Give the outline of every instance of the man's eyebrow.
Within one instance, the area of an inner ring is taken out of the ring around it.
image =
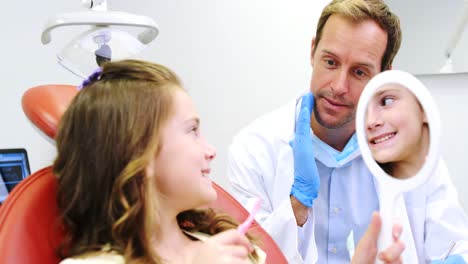
[[[373,64],[364,62],[361,62],[356,65],[358,65],[366,67],[371,69],[375,69],[376,68]],[[326,49],[324,49],[320,50],[324,53],[325,53],[334,57],[338,57],[335,53],[331,51]]]
[[[371,69],[375,69],[376,68],[373,64],[367,63],[358,63],[358,65],[366,67]]]
[[[331,51],[326,49],[322,49],[322,52],[327,53],[325,54],[331,55],[335,57],[337,57],[337,55]]]

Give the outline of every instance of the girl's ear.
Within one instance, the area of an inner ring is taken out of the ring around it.
[[[150,179],[155,177],[156,171],[156,166],[155,157],[150,157],[148,161],[148,163],[145,169],[145,178],[149,178]]]
[[[428,121],[427,116],[421,106],[421,110],[423,118],[421,119],[423,119],[423,123],[426,124],[428,124]]]

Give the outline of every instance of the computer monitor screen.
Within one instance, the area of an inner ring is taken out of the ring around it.
[[[28,157],[27,153],[25,149],[0,149],[0,204],[4,201],[8,195],[18,183],[30,174],[30,170]]]

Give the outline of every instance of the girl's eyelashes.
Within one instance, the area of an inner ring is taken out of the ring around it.
[[[394,102],[395,98],[392,96],[384,96],[383,98],[382,96],[381,102],[381,106],[388,106],[392,104]]]
[[[199,126],[197,125],[193,126],[192,126],[190,130],[190,132],[196,135],[197,137],[199,134]]]

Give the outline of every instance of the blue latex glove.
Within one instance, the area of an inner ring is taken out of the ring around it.
[[[315,160],[312,142],[312,137],[310,131],[310,117],[312,112],[314,100],[313,95],[309,92],[302,97],[300,112],[296,125],[294,140],[290,142],[293,151],[294,163],[294,180],[290,194],[307,207],[311,207],[315,198],[317,198],[320,184],[320,180]]]
[[[467,264],[461,255],[452,255],[447,258],[448,259],[442,260],[432,261],[431,264]]]

